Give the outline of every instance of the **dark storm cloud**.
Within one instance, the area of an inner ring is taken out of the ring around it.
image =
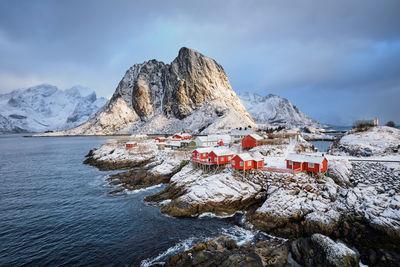
[[[334,123],[349,123],[354,119],[365,116],[378,116],[384,120],[399,120],[400,107],[394,99],[400,99],[400,9],[400,1],[316,1],[0,1],[0,92],[45,82],[49,82],[64,87],[80,84],[96,89],[101,95],[111,95],[125,70],[133,64],[154,58],[167,62],[172,61],[181,45],[191,47],[215,59],[223,65],[236,91],[254,91],[263,94],[274,93],[287,97],[307,113],[323,121]]]

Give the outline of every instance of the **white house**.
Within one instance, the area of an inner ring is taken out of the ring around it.
[[[196,137],[195,142],[196,140],[196,146],[199,147],[211,147],[219,145],[220,146],[225,146],[230,144],[231,142],[231,136],[227,135],[209,135],[207,136],[200,136]]]
[[[241,141],[244,137],[254,133],[254,130],[252,129],[243,130],[233,129],[232,131],[231,129],[230,135],[232,139],[232,142]]]

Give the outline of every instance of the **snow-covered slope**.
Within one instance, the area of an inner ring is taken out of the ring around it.
[[[360,132],[358,129],[353,129],[347,132],[340,138],[338,142],[334,142],[329,149],[329,152],[333,155],[365,156],[365,151],[370,151],[371,155],[377,156],[388,155],[400,155],[400,130],[395,128],[384,126],[376,126]]]
[[[63,91],[52,85],[45,84],[25,89],[19,89],[7,94],[0,95],[0,133],[35,132],[40,132],[50,130],[62,130],[74,127],[84,122],[104,105],[108,101],[104,98],[97,98],[96,93],[88,88],[77,86],[71,88]]]
[[[57,133],[61,135],[99,135],[137,133],[170,133],[185,130],[189,130],[195,133],[208,133],[226,131],[238,127],[256,127],[254,122],[233,90],[223,68],[214,60],[205,56],[194,50],[185,47],[180,49],[179,54],[170,65],[156,60],[151,60],[140,64],[136,64],[129,68],[117,87],[115,92],[109,102],[86,123],[74,129]]]
[[[294,105],[287,100],[276,95],[270,94],[266,96],[260,96],[260,95],[247,92],[238,94],[239,97],[242,101],[247,110],[257,124],[275,124],[284,125],[292,127],[302,127],[308,125],[319,126],[319,123],[314,119],[309,117],[303,113]]]

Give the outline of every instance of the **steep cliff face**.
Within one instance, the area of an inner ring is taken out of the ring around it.
[[[240,100],[233,91],[223,68],[214,60],[205,56],[194,50],[187,48],[181,48],[178,55],[170,65],[155,60],[151,60],[140,64],[136,64],[129,69],[121,80],[109,102],[90,119],[79,127],[60,133],[73,135],[78,134],[118,134],[139,132],[152,133],[162,133],[189,130],[195,133],[209,133],[229,130],[238,127],[256,126]]]
[[[256,123],[265,124],[272,124],[285,125],[290,127],[294,127],[315,126],[319,127],[320,125],[316,120],[310,117],[303,113],[293,104],[286,99],[280,97],[276,95],[270,94],[266,96],[259,96],[261,95],[246,92],[238,95],[243,102],[248,111]]]

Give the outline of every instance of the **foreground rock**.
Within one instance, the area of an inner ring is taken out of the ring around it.
[[[103,145],[97,149],[92,149],[89,153],[84,163],[89,164],[98,168],[103,171],[127,169],[128,171],[113,174],[107,179],[111,185],[120,187],[110,193],[117,193],[125,190],[137,190],[164,183],[168,183],[170,178],[176,173],[180,171],[187,163],[188,152],[183,151],[177,152],[169,150],[158,150],[157,146],[149,139],[138,144],[138,146],[129,149],[125,148],[124,142],[107,144]]]
[[[288,262],[288,248],[285,243],[266,241],[262,241],[255,244],[248,244],[243,246],[239,246],[232,240],[224,236],[220,236],[210,241],[198,244],[189,250],[171,257],[165,266],[247,266],[291,266]]]
[[[200,169],[194,169],[189,164],[171,178],[169,186],[159,193],[152,196],[147,197],[145,201],[158,202],[165,201],[170,202],[162,208],[162,212],[176,217],[195,216],[199,215],[205,212],[211,212],[220,215],[229,215],[239,210],[245,210],[253,205],[258,204],[263,200],[263,191],[261,186],[253,181],[248,180],[240,175],[236,175],[227,169],[219,172],[207,172]]]
[[[323,266],[348,267],[355,266],[359,266],[359,260],[357,255],[354,251],[349,248],[344,244],[339,242],[335,242],[330,238],[320,234],[314,234],[309,238],[301,238],[291,243],[291,250],[293,258],[299,263],[306,267]]]
[[[397,171],[375,163],[365,163],[341,164],[331,163],[330,169],[340,166],[340,170],[330,170],[327,174],[334,174],[332,178],[325,176],[316,176],[312,177],[305,174],[292,175],[288,174],[272,174],[268,181],[268,187],[267,198],[261,207],[248,217],[256,228],[280,236],[288,237],[309,236],[315,233],[321,233],[329,236],[341,238],[346,242],[357,247],[364,256],[369,254],[367,247],[375,251],[382,249],[400,252],[400,197]],[[377,173],[374,175],[368,175],[368,170]],[[368,263],[368,259],[364,258],[364,263]],[[348,166],[348,170],[342,170]],[[345,177],[348,173],[351,177]],[[334,178],[340,185],[335,183]]]
[[[232,129],[238,127],[257,127],[241,102],[232,89],[224,69],[214,60],[205,56],[194,50],[182,47],[178,55],[170,65],[154,60],[134,65],[127,71],[117,87],[110,101],[90,119],[85,123],[73,129],[52,134],[50,135],[97,135],[120,134],[136,132],[149,133],[171,133],[189,130],[195,133],[209,133]]]
[[[377,156],[390,155],[400,155],[400,130],[395,128],[384,126],[377,126],[361,130],[357,129],[353,129],[342,136],[338,141],[333,143],[329,149],[329,153],[335,155],[365,156],[367,151],[371,153],[371,155]]]

